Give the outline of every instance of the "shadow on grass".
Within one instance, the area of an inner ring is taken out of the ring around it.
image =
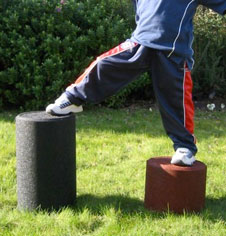
[[[138,215],[144,218],[146,217],[159,218],[163,218],[168,216],[168,212],[159,212],[151,211],[147,210],[144,206],[144,202],[138,199],[128,197],[121,195],[113,195],[101,197],[93,196],[95,195],[86,194],[84,195],[78,196],[75,206],[72,206],[73,210],[78,211],[82,211],[87,208],[92,214],[103,214],[104,209],[113,208],[116,212],[119,211],[123,215]],[[216,199],[206,198],[206,202],[205,207],[200,213],[186,213],[187,217],[194,215],[194,214],[198,215],[204,219],[213,221],[214,222],[221,220],[226,221],[226,197]],[[175,216],[182,216],[179,214],[175,214]]]
[[[225,197],[219,198],[218,199],[212,198],[206,198],[205,210],[207,214],[209,219],[213,221],[220,220],[226,221],[226,195]]]
[[[150,216],[150,213],[157,218],[161,218],[166,214],[164,213],[154,212],[147,210],[144,206],[144,202],[138,199],[134,198],[127,197],[122,195],[110,195],[102,197],[98,197],[93,195],[88,194],[77,196],[76,205],[72,207],[75,211],[87,209],[93,214],[103,214],[103,211],[108,208],[113,208],[116,212],[120,211],[122,215],[139,215],[144,217],[146,216]]]

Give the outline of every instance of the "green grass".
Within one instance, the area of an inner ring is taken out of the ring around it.
[[[197,158],[207,164],[208,168],[207,174],[206,207],[200,214],[186,213],[179,215],[167,212],[159,213],[148,211],[143,207],[146,160],[154,156],[172,155],[173,151],[171,142],[164,132],[158,111],[151,112],[147,109],[136,108],[132,110],[126,109],[114,110],[96,107],[88,109],[77,116],[77,204],[57,211],[48,212],[44,211],[22,212],[17,210],[16,179],[15,122],[16,112],[8,112],[0,113],[0,234],[5,236],[12,235],[19,236],[32,235],[64,236],[68,235],[129,236],[159,236],[163,235],[194,236],[208,236],[212,235],[221,236],[226,236],[226,116],[226,112],[196,112],[196,133],[199,151]]]

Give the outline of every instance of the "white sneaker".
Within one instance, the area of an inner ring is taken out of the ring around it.
[[[178,148],[175,153],[172,157],[171,164],[183,166],[192,166],[195,161],[195,158],[190,150],[186,148]]]
[[[54,104],[51,104],[46,107],[46,113],[48,113],[52,115],[66,115],[72,113],[76,113],[84,111],[82,106],[77,106],[71,103],[65,94],[64,93],[57,99],[56,99]]]

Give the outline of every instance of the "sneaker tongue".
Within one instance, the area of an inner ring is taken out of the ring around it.
[[[177,150],[181,153],[189,153],[190,152],[189,149],[185,148],[180,148]]]
[[[56,105],[57,104],[61,104],[67,102],[68,102],[68,100],[65,94],[64,93],[59,97],[55,100]]]
[[[190,150],[186,149],[181,149],[183,150],[179,150],[179,153],[182,155],[187,158],[191,158],[192,156],[192,154]]]
[[[185,153],[187,152],[183,151],[180,150],[179,152],[184,154]]]

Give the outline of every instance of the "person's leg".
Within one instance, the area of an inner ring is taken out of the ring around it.
[[[153,57],[152,66],[153,84],[161,115],[164,127],[168,135],[172,140],[174,144],[174,149],[177,151],[173,157],[172,164],[183,164],[192,165],[195,160],[194,157],[197,151],[197,148],[195,144],[194,129],[194,107],[192,99],[192,84],[191,73],[187,68],[185,62],[184,65],[179,65],[167,58],[167,55],[160,51],[155,51],[155,56]],[[189,160],[180,160],[184,158]]]
[[[85,102],[98,103],[102,101],[106,98],[114,94],[123,87],[129,83],[134,80],[142,73],[150,68],[150,62],[148,58],[149,49],[145,47],[135,43],[127,41],[112,49],[98,57],[85,71],[82,75],[78,77],[74,83],[68,87],[63,95],[59,98],[57,103],[49,105],[46,110],[48,113],[59,114],[67,114],[71,112],[76,112],[76,107],[80,107]],[[60,100],[64,100],[64,105],[60,104]],[[73,107],[75,108],[73,111]]]

